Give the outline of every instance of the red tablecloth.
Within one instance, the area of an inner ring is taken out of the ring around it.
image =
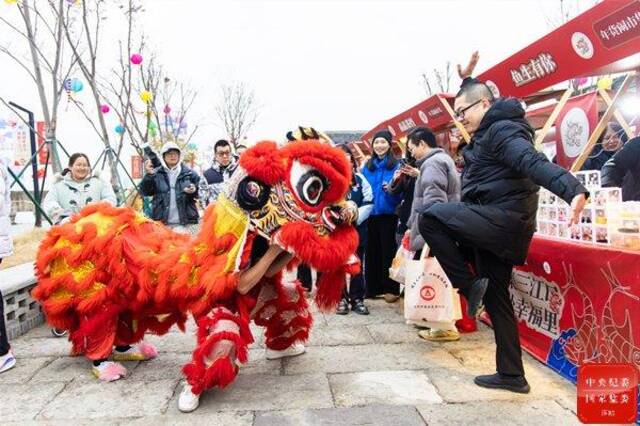
[[[640,370],[640,253],[536,236],[533,241],[526,264],[514,271],[511,294],[516,316],[519,320],[522,348],[575,383],[577,372],[577,366],[585,362],[630,363]]]

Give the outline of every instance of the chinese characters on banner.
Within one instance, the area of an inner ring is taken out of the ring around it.
[[[525,322],[531,328],[553,339],[557,338],[560,330],[559,323],[560,315],[564,306],[564,300],[561,292],[556,283],[548,281],[532,273],[518,270],[514,270],[510,290],[511,300],[517,320]]]
[[[544,52],[546,53],[541,53],[535,58],[530,59],[527,63],[520,64],[519,68],[510,70],[513,83],[518,87],[529,83],[533,81],[544,77],[556,71],[557,67],[557,64],[551,54]]]
[[[610,49],[627,42],[635,38],[640,37],[640,2],[636,1],[620,9],[608,16],[595,22],[594,25],[594,30],[599,37],[601,42],[606,48]]]
[[[637,399],[638,379],[638,372],[634,366],[627,364],[583,364],[578,371],[577,394],[578,399],[577,408],[578,417],[582,423],[632,423],[636,421],[638,403]]]

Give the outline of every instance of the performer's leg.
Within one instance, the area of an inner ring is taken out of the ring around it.
[[[265,336],[265,344],[267,348],[267,357],[272,359],[300,354],[304,352],[303,342],[307,341],[312,321],[312,317],[308,310],[308,304],[304,296],[303,289],[298,281],[283,281],[280,273],[272,280],[263,284],[263,288],[259,297],[259,305],[253,316],[255,323],[266,327]]]
[[[155,346],[142,340],[147,330],[148,326],[144,321],[136,322],[128,311],[119,315],[115,343],[115,349],[112,357],[114,361],[146,361],[157,357],[158,353]]]
[[[211,313],[198,319],[197,345],[193,353],[192,361],[183,368],[184,373],[193,393],[198,395],[207,389],[214,387],[224,387],[231,383],[236,377],[239,365],[247,362],[248,354],[248,346],[253,340],[248,324],[248,320],[224,307],[220,306],[213,309]]]

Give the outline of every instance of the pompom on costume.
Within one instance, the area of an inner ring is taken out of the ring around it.
[[[354,254],[358,243],[357,233],[351,225],[340,221],[339,211],[351,181],[351,168],[342,151],[315,140],[305,140],[280,146],[273,142],[261,142],[246,151],[224,194],[206,210],[200,233],[194,238],[176,233],[128,208],[119,208],[103,203],[88,206],[66,223],[52,228],[41,244],[36,263],[38,282],[32,294],[41,303],[48,322],[52,327],[68,330],[73,354],[83,354],[91,360],[107,359],[116,345],[132,345],[141,341],[146,333],[165,334],[175,324],[183,330],[188,314],[195,318],[197,325],[197,343],[191,361],[182,369],[195,395],[214,386],[223,387],[233,381],[240,365],[247,362],[248,345],[253,342],[249,321],[265,327],[266,347],[281,350],[308,339],[312,318],[302,289],[297,281],[285,281],[281,272],[270,278],[264,277],[245,296],[237,290],[240,275],[249,265],[253,242],[260,235],[294,255],[292,262],[301,261],[321,272],[315,302],[321,310],[333,310],[340,299],[347,275],[356,273],[360,265]]]

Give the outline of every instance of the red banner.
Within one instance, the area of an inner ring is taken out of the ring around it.
[[[526,264],[514,271],[511,292],[515,313],[518,319],[522,346],[538,359],[575,382],[577,375],[577,366],[586,363],[632,363],[640,372],[640,281],[640,252],[622,251],[603,246],[578,243],[536,236],[531,246]]]
[[[47,163],[48,150],[48,146],[41,147],[45,144],[45,122],[41,121],[37,121],[36,123],[37,145],[40,150],[38,156],[38,164],[43,165]],[[52,159],[49,157],[48,163],[50,164],[52,163]]]
[[[132,155],[131,158],[131,166],[132,178],[135,179],[141,179],[142,177],[142,157],[138,155]]]
[[[640,0],[608,0],[598,4],[512,56],[479,75],[478,78],[486,82],[501,96],[509,96],[524,97],[561,82],[580,76],[598,75],[607,72],[620,72],[640,67],[640,55],[636,55],[640,50]]]
[[[563,167],[569,169],[577,157],[581,154],[598,122],[597,103],[597,95],[596,92],[575,97],[569,100],[559,114],[555,122],[556,134],[556,144],[557,150],[556,155],[557,163]]]
[[[452,120],[442,103],[453,97],[452,95],[438,94],[432,96],[424,101],[390,119],[380,124],[361,137],[364,140],[370,140],[376,132],[383,129],[388,129],[396,140],[406,135],[411,128],[419,126],[425,126],[435,131],[448,124]]]

